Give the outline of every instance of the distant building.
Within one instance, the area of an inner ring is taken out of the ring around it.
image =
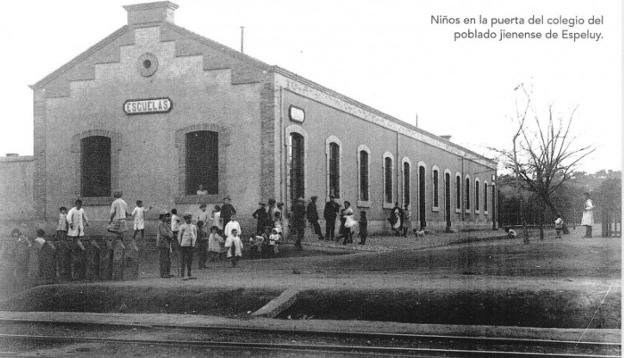
[[[443,138],[406,123],[277,66],[272,66],[175,25],[174,12],[178,6],[167,1],[126,6],[128,23],[34,85],[34,210],[38,218],[54,223],[59,205],[70,206],[75,198],[83,198],[89,218],[106,221],[113,190],[122,189],[129,204],[139,199],[158,208],[178,208],[179,212],[196,209],[201,200],[213,206],[229,194],[245,227],[252,228],[251,215],[259,201],[274,198],[285,203],[288,210],[292,201],[299,197],[318,195],[320,216],[324,202],[331,194],[369,212],[369,232],[387,229],[387,217],[395,202],[410,207],[413,228],[425,223],[428,229],[491,227],[496,205],[494,184],[495,162]],[[208,191],[207,195],[196,195],[200,183]]]

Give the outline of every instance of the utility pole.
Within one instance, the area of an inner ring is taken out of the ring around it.
[[[241,26],[240,29],[241,30],[240,37],[240,52],[243,53],[244,53],[244,31],[245,27],[243,26]]]

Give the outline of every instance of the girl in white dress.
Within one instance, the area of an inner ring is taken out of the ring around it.
[[[585,200],[583,214],[581,224],[586,227],[586,234],[583,238],[592,238],[592,225],[594,224],[593,213],[593,209],[594,207],[591,198],[590,194],[586,192],[585,194],[584,192]]]

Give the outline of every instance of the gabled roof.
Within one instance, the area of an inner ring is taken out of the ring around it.
[[[193,32],[180,26],[166,22],[162,22],[157,25],[171,29],[183,36],[204,45],[221,52],[225,55],[254,67],[262,71],[273,72],[302,83],[357,107],[400,125],[453,146],[463,151],[468,154],[490,162],[495,167],[496,161],[475,152],[455,143],[444,139],[437,135],[431,133],[367,105],[319,84],[295,73],[275,65],[270,65],[260,60],[215,41]],[[35,90],[42,88],[71,69],[84,61],[92,55],[125,34],[134,28],[127,25],[125,25],[97,43],[30,87]]]

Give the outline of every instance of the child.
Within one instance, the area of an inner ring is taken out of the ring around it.
[[[145,209],[141,200],[137,200],[136,203],[137,206],[134,208],[131,214],[134,218],[134,230],[133,239],[136,239],[137,233],[140,233],[141,241],[143,241],[144,237],[144,213],[152,209],[151,205],[149,208]]]
[[[513,239],[517,238],[517,232],[514,230],[508,227],[507,227],[504,229],[507,234],[507,238],[509,239]]]
[[[67,215],[67,220],[69,227],[67,235],[72,240],[71,255],[71,263],[72,279],[80,279],[84,278],[86,272],[85,261],[86,260],[85,253],[86,250],[82,242],[84,235],[84,229],[88,224],[88,219],[82,207],[82,201],[79,199],[75,201],[75,206],[71,209],[69,211]]]
[[[191,273],[192,260],[193,254],[193,249],[195,246],[197,238],[197,227],[191,223],[192,215],[191,213],[185,213],[183,216],[185,223],[180,225],[178,233],[178,242],[181,254],[181,276],[183,280],[188,279],[194,279]],[[188,274],[188,278],[185,278],[185,269]]]
[[[563,226],[564,222],[560,215],[557,215],[557,216],[554,222],[556,233],[556,237],[554,238],[562,238],[561,233],[563,229]]]
[[[359,229],[360,241],[359,245],[365,245],[365,244],[367,237],[367,221],[366,212],[364,211],[360,211]]]
[[[159,250],[159,272],[161,278],[170,278],[173,276],[170,274],[171,262],[171,243],[173,235],[170,226],[168,222],[169,217],[168,212],[164,211],[159,214],[159,221],[157,233],[157,246]]]
[[[236,267],[238,261],[242,255],[243,243],[239,236],[238,230],[236,228],[232,228],[225,242],[225,247],[227,250],[227,255],[228,259],[230,259],[232,263],[232,267]]]
[[[56,237],[57,241],[65,241],[65,239],[67,235],[68,228],[67,217],[67,211],[66,207],[62,206],[59,209],[59,217],[56,230]]]
[[[219,205],[215,205],[212,214],[213,226],[216,226],[221,234],[222,234],[223,227],[221,223],[221,215],[220,211],[221,209]]]
[[[198,269],[206,269],[207,253],[208,240],[204,226],[204,221],[199,220],[201,221],[197,221],[197,240],[198,262]]]
[[[258,257],[262,256],[263,249],[265,241],[265,238],[261,235],[252,235],[249,240],[250,242],[251,257]]]
[[[171,208],[171,216],[170,214],[171,220],[171,230],[175,238],[177,238],[180,225],[180,219],[178,215],[177,214],[177,209],[173,208],[172,210]]]
[[[214,262],[220,257],[222,252],[221,247],[224,243],[224,241],[221,235],[219,235],[219,228],[213,225],[210,230],[211,231],[210,235],[208,239],[208,251],[210,258],[210,262]]]
[[[271,233],[269,237],[269,247],[270,249],[269,254],[272,256],[277,255],[279,252],[278,245],[279,239],[280,241],[280,236],[276,229],[272,229]],[[267,229],[271,229],[268,226]]]
[[[274,219],[274,224],[273,226],[279,235],[282,235],[282,224],[281,211],[277,211],[274,213],[275,221]]]

